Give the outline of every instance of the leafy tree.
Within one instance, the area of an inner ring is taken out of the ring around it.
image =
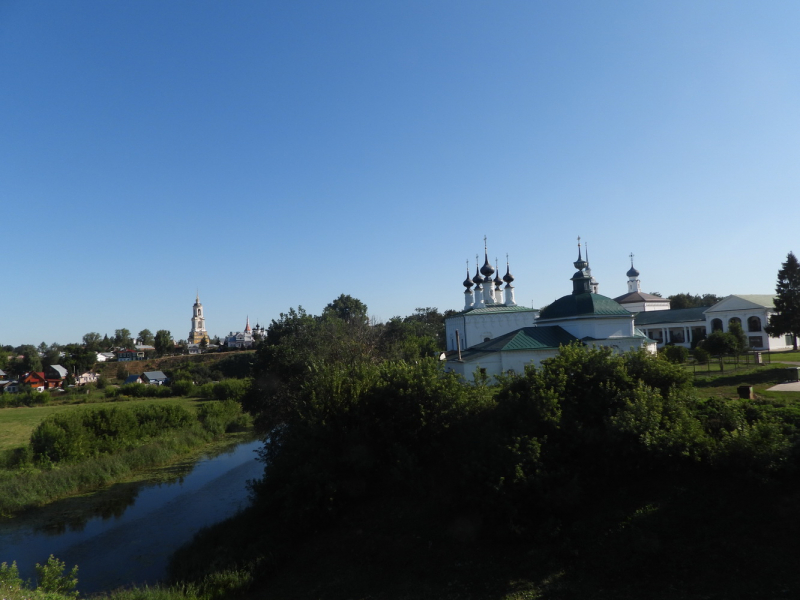
[[[662,350],[664,357],[671,362],[680,364],[685,362],[689,355],[689,350],[683,346],[671,345],[667,345]]]
[[[775,307],[777,314],[772,315],[765,329],[770,336],[777,336],[787,334],[792,336],[794,350],[798,349],[797,338],[800,333],[800,264],[793,252],[789,252],[786,259],[778,273],[776,289]]]
[[[743,351],[749,346],[749,340],[744,332],[740,321],[732,320],[729,324],[729,332],[736,340],[736,353]]]
[[[327,305],[323,311],[323,317],[330,316],[334,316],[346,322],[354,322],[366,324],[368,319],[367,314],[367,306],[359,300],[349,295],[341,294],[340,296]]]
[[[101,343],[101,345],[102,349],[107,351],[108,350],[112,347],[113,343],[111,339],[109,338],[107,334],[105,334]]]
[[[158,330],[154,337],[154,346],[156,350],[156,355],[161,356],[170,353],[174,350],[174,342],[171,333],[167,330]]]
[[[97,355],[95,351],[87,347],[76,344],[70,344],[64,347],[65,356],[62,359],[62,365],[72,373],[83,373],[92,369],[96,363]]]
[[[115,330],[114,342],[115,346],[122,348],[129,348],[133,346],[133,340],[131,336],[131,332],[125,328]]]
[[[95,332],[89,332],[83,336],[83,343],[86,347],[88,349],[95,351],[99,351],[101,346],[101,337],[99,333]]]
[[[42,357],[42,366],[46,368],[53,365],[60,364],[61,360],[61,349],[53,346],[49,347]]]
[[[713,294],[694,295],[687,293],[680,293],[668,296],[671,303],[670,305],[671,309],[679,309],[692,308],[706,306],[712,306],[722,299]]]
[[[701,347],[708,352],[714,355],[733,354],[739,352],[739,340],[733,334],[717,330],[711,333],[702,343]]]
[[[18,350],[23,357],[10,363],[9,367],[16,376],[20,376],[27,372],[42,371],[42,362],[37,348],[31,345],[23,345]]]
[[[145,345],[154,345],[154,336],[149,329],[144,329],[139,332],[138,337],[141,343]]]

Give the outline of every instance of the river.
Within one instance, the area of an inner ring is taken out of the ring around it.
[[[169,557],[179,547],[191,539],[198,530],[227,518],[248,504],[246,481],[262,476],[264,466],[257,461],[255,451],[263,445],[261,441],[245,442],[216,456],[206,456],[193,463],[174,465],[157,473],[160,482],[119,483],[89,497],[66,499],[32,511],[14,519],[0,521],[0,563],[16,561],[23,579],[33,578],[35,563],[45,563],[50,553],[65,562],[68,569],[78,564],[78,590],[84,595],[131,585],[153,584],[165,578]]]

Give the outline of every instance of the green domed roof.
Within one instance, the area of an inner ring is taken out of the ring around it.
[[[540,314],[540,319],[555,319],[586,315],[619,316],[629,316],[633,314],[609,297],[587,292],[578,294],[571,294],[560,298],[545,308]]]

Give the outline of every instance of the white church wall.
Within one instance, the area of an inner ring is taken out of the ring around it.
[[[510,311],[503,312],[480,314],[465,314],[448,318],[445,323],[447,350],[456,350],[456,330],[458,330],[462,349],[468,348],[477,344],[497,337],[524,327],[528,327],[534,324],[535,311]]]

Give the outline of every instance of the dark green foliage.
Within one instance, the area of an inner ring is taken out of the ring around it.
[[[30,444],[36,461],[47,463],[72,462],[103,454],[111,454],[139,445],[142,440],[162,434],[166,431],[188,428],[196,421],[195,417],[183,408],[172,405],[151,405],[129,408],[118,408],[63,412],[48,417],[32,432]]]
[[[195,395],[196,391],[196,387],[191,381],[187,380],[181,380],[177,381],[173,381],[170,385],[171,390],[174,395],[179,396],[191,396]]]
[[[10,393],[4,393],[0,394],[0,408],[6,408],[13,407],[46,405],[50,402],[51,398],[50,394],[46,392],[37,392],[28,388],[14,394]]]
[[[692,350],[692,355],[695,360],[700,363],[704,363],[708,361],[710,357],[710,353],[706,349],[701,346],[698,346]]]
[[[712,306],[722,299],[713,294],[694,295],[687,293],[680,293],[678,294],[668,296],[671,309],[681,309],[708,306]]]
[[[117,388],[106,388],[105,395],[110,398],[122,396],[135,397],[140,398],[144,397],[155,398],[165,398],[173,396],[183,395],[168,385],[155,385],[138,383],[122,384]]]
[[[21,354],[24,358],[14,360],[9,362],[9,369],[15,376],[20,377],[24,374],[30,372],[38,372],[42,371],[42,362],[37,349],[32,345],[24,345],[17,349],[17,354]]]
[[[232,431],[238,427],[242,422],[241,418],[242,412],[240,403],[231,400],[227,400],[220,402],[209,402],[204,404],[198,409],[197,418],[206,430],[213,435],[218,436],[228,431]]]
[[[174,350],[174,344],[172,334],[167,330],[158,330],[154,337],[154,345],[157,356],[163,356],[166,354],[171,354]]]
[[[665,358],[671,362],[681,364],[685,362],[689,355],[689,350],[682,346],[672,345],[668,345],[663,348],[662,352]]]
[[[741,323],[737,320],[731,320],[728,327],[729,331],[728,333],[734,337],[736,341],[736,347],[735,354],[743,351],[747,348],[749,343],[746,335],[743,330]]]
[[[345,294],[341,294],[340,296],[327,305],[323,311],[323,317],[333,317],[349,323],[358,323],[365,324],[367,321],[367,307],[364,303],[357,299]]]
[[[793,335],[793,349],[797,351],[797,337],[800,333],[800,263],[793,252],[789,252],[786,260],[782,265],[777,277],[775,305],[776,313],[770,316],[769,323],[764,329],[772,336],[787,334]]]
[[[718,330],[711,333],[702,343],[701,348],[713,355],[736,354],[739,350],[739,341],[735,336],[730,333],[724,332]]]
[[[134,344],[131,333],[128,329],[122,328],[115,330],[113,342],[116,347],[123,349],[127,349],[132,348]]]
[[[250,390],[252,382],[248,379],[228,379],[220,382],[204,384],[199,390],[199,394],[202,398],[217,400],[231,400],[240,402]]]

